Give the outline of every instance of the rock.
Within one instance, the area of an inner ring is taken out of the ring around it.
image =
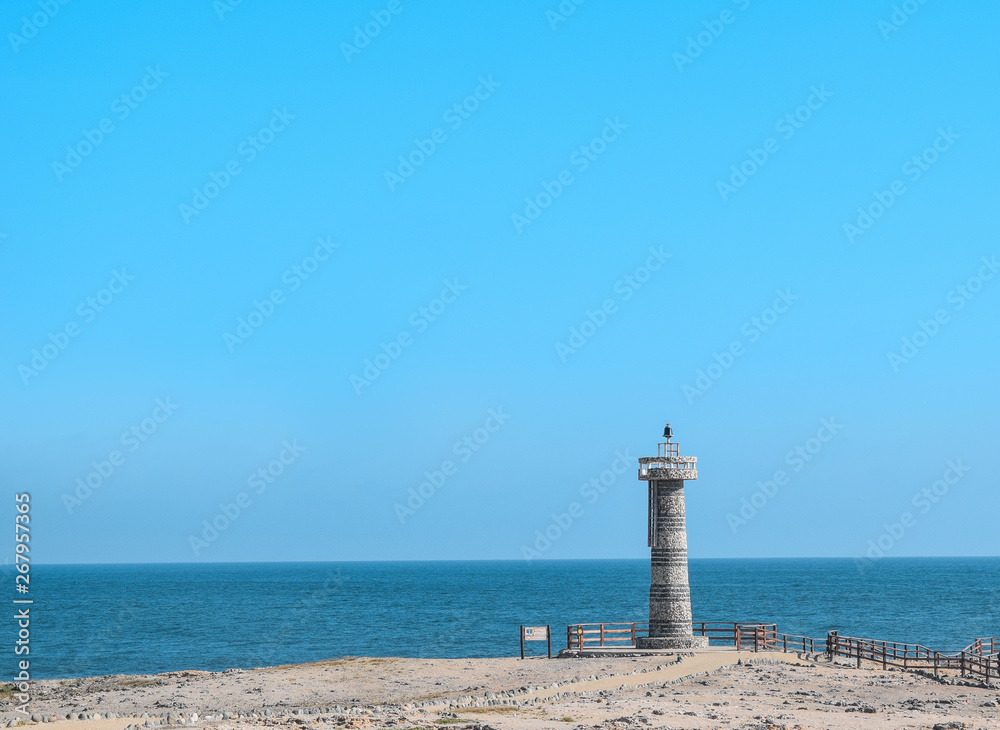
[[[36,722],[40,722],[42,721],[42,717],[39,713],[35,713],[30,716],[31,721]]]

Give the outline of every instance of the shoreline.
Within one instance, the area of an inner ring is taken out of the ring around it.
[[[624,728],[650,725],[676,728],[743,727],[828,727],[832,728],[885,727],[929,728],[939,722],[960,721],[973,728],[1000,725],[1000,686],[946,676],[938,680],[920,674],[838,661],[820,660],[804,655],[731,651],[656,657],[572,658],[415,659],[380,657],[351,657],[310,663],[217,672],[190,670],[151,675],[118,675],[33,682],[30,712],[79,730],[117,730],[178,725],[227,728],[272,727],[288,724],[348,728],[426,728],[430,725],[468,725],[471,730],[529,730],[558,727],[605,727],[612,721]],[[7,694],[0,699],[0,719],[6,724],[17,720]],[[759,722],[768,716],[774,721],[770,726]]]

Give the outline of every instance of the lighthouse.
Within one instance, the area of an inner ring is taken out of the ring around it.
[[[709,641],[707,636],[694,636],[692,632],[692,614],[688,570],[684,481],[697,479],[697,457],[679,456],[679,445],[672,442],[673,431],[668,423],[663,432],[664,442],[659,443],[657,457],[639,457],[638,480],[648,482],[648,543],[650,550],[649,636],[636,639],[636,647],[642,649],[686,649],[707,648]]]

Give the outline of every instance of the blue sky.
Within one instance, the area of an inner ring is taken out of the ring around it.
[[[128,4],[109,14],[84,3],[15,0],[0,11],[3,156],[0,184],[0,286],[3,290],[0,469],[9,491],[32,493],[33,556],[45,562],[641,557],[645,554],[645,487],[635,479],[635,458],[653,453],[664,421],[671,420],[683,453],[699,456],[700,479],[687,487],[691,556],[859,556],[877,546],[887,556],[996,554],[998,407],[997,136],[997,7],[985,2],[792,4],[721,0],[682,4],[532,1],[482,6],[434,2]]]

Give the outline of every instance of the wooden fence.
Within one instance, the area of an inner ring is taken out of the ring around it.
[[[964,676],[981,677],[989,684],[993,678],[1000,679],[1000,637],[978,638],[964,650],[956,652],[940,652],[920,645],[841,636],[834,630],[824,639],[779,633],[775,624],[740,622],[693,622],[692,631],[695,636],[709,636],[711,646],[731,647],[738,651],[775,651],[829,655],[855,659],[859,668],[865,660],[885,668],[893,667],[908,670],[932,670],[936,675],[942,670],[957,670]],[[623,648],[635,647],[637,638],[648,636],[648,623],[599,623],[575,624],[567,627],[567,649],[612,647]]]
[[[840,636],[837,632],[830,632],[827,641],[828,645],[827,654],[856,659],[859,668],[863,659],[880,665],[884,668],[894,667],[906,670],[919,669],[932,670],[936,676],[943,669],[959,671],[962,676],[982,677],[988,684],[994,677],[1000,679],[1000,658],[995,651],[1000,642],[995,642],[993,637],[976,640],[964,650],[957,652],[941,652],[919,645]]]
[[[636,638],[648,636],[648,623],[588,623],[571,625],[567,627],[567,648],[619,647],[624,648],[636,646]]]
[[[708,636],[712,646],[731,646],[739,650],[750,650],[759,651],[779,648],[785,651],[794,651],[814,653],[825,651],[826,640],[778,633],[776,625],[744,622],[693,622],[692,633],[697,636]],[[637,638],[648,636],[648,623],[635,622],[631,623],[586,623],[567,626],[567,649],[610,647],[626,648],[635,646]]]

